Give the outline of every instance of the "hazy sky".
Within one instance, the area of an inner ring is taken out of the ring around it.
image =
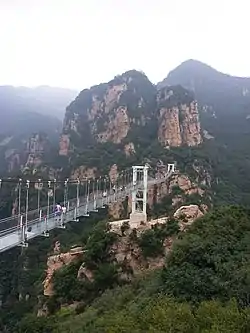
[[[164,78],[170,70],[183,61],[192,58],[200,60],[209,64],[217,69],[234,75],[245,76],[250,76],[250,63],[249,20],[250,4],[248,0],[215,0],[29,0],[0,0],[0,84],[5,84],[34,86],[43,84],[80,89],[112,79],[114,75],[118,74],[130,69],[143,70],[153,82],[157,82]]]

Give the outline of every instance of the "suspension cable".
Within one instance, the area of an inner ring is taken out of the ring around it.
[[[41,183],[41,179],[38,179],[37,188],[37,206],[39,217],[39,221],[41,221],[41,217],[40,206],[40,202],[41,188],[42,190],[41,184],[44,185]]]
[[[47,215],[45,219],[45,233],[49,232],[48,231],[48,221],[50,214],[50,193],[51,181],[48,181],[47,199]]]
[[[53,209],[55,209],[56,201],[56,179],[54,179],[53,186]]]
[[[28,179],[26,182],[26,203],[25,218],[25,233],[27,233],[28,220],[28,216],[29,200],[29,192],[30,182]]]

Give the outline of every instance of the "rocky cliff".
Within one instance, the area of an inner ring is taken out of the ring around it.
[[[79,259],[82,258],[83,254],[83,249],[79,247],[71,249],[69,252],[64,253],[60,253],[59,249],[58,253],[48,257],[47,264],[46,278],[45,279],[43,283],[44,287],[44,295],[47,296],[52,296],[53,294],[53,281],[52,281],[54,273],[61,268],[66,265],[68,265],[74,261]]]
[[[204,132],[203,138],[204,142],[201,151],[202,154],[207,156],[209,160],[209,164],[212,166],[216,181],[212,182],[213,190],[213,196],[216,196],[216,203],[226,204],[227,203],[245,204],[247,205],[250,199],[249,190],[250,179],[249,174],[249,160],[250,156],[248,139],[250,134],[249,118],[250,92],[250,77],[237,77],[222,73],[206,64],[196,60],[187,60],[171,71],[165,79],[157,85],[160,90],[166,87],[179,85],[193,92],[198,102],[199,112],[201,125]],[[170,136],[168,139],[173,141],[175,138],[175,143],[180,144],[180,134],[178,138]],[[194,140],[197,142],[201,139],[195,135]],[[192,125],[192,132],[196,125]],[[236,170],[242,170],[236,174]]]
[[[113,244],[109,250],[113,259],[121,268],[119,272],[120,279],[124,281],[128,281],[146,271],[156,269],[163,266],[165,262],[165,258],[171,249],[175,237],[165,237],[163,244],[163,248],[164,250],[162,254],[151,258],[149,257],[145,258],[140,247],[139,242],[140,237],[144,233],[160,225],[164,226],[168,224],[169,218],[167,217],[157,219],[153,219],[145,224],[135,224],[134,222],[132,227],[127,220],[122,220],[110,223],[110,227],[108,232],[118,235],[117,241]],[[56,242],[54,251],[58,253],[48,256],[47,265],[46,276],[43,283],[44,287],[44,295],[50,297],[54,295],[53,284],[53,277],[54,273],[77,260],[81,260],[82,262],[78,271],[77,276],[78,279],[90,282],[94,282],[94,273],[91,269],[87,268],[84,262],[84,248],[80,247],[72,248],[69,252],[61,253],[57,243]],[[197,205],[181,206],[174,214],[180,230],[184,231],[198,218],[204,215],[201,208]]]
[[[114,163],[127,165],[130,161],[142,163],[152,155],[156,155],[155,147],[170,148],[182,146],[198,146],[202,140],[197,103],[193,94],[180,86],[164,87],[159,90],[153,85],[143,73],[133,70],[116,77],[111,81],[82,91],[67,109],[64,121],[63,132],[61,137],[59,154],[70,158],[73,167],[98,167],[103,168],[106,164],[110,168]],[[93,161],[93,150],[99,157],[99,161]]]
[[[6,172],[11,173],[20,171],[25,173],[30,170],[34,175],[37,169],[44,161],[45,155],[47,155],[51,148],[51,144],[48,139],[47,135],[43,133],[36,133],[26,138],[15,138],[15,136],[9,136],[4,138],[0,143],[0,153],[2,156],[1,162]]]
[[[177,147],[182,145],[195,146],[199,145],[202,142],[201,129],[197,104],[192,94],[178,85],[177,87],[167,87],[163,88],[158,92],[157,99],[159,107],[158,124],[158,141],[166,147]]]

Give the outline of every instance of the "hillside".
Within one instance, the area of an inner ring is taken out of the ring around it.
[[[249,134],[249,123],[248,119],[250,114],[250,78],[243,78],[231,76],[220,72],[207,65],[195,60],[190,60],[185,62],[169,73],[167,77],[157,86],[160,87],[179,84],[188,89],[194,92],[200,106],[201,114],[201,118],[206,130],[218,139],[226,143],[233,145],[232,135],[242,136]],[[236,137],[236,141],[241,138]]]
[[[166,170],[167,163],[175,163],[177,171],[172,178],[149,189],[147,210],[150,221],[132,228],[127,222],[113,222],[120,219],[127,219],[131,210],[131,198],[112,204],[87,218],[82,216],[79,222],[69,223],[66,230],[54,229],[48,239],[39,238],[32,240],[28,249],[14,249],[0,256],[2,270],[0,276],[1,300],[3,304],[0,314],[0,329],[7,333],[16,331],[20,333],[93,332],[191,332],[219,332],[244,333],[249,331],[248,273],[249,231],[249,209],[236,206],[214,209],[222,204],[241,203],[247,206],[250,199],[249,154],[247,110],[249,103],[247,79],[236,78],[223,74],[200,62],[187,61],[171,72],[167,78],[157,86],[153,85],[144,73],[132,70],[117,76],[110,81],[81,91],[66,109],[58,151],[51,149],[46,136],[39,135],[26,142],[27,151],[32,153],[24,156],[25,166],[22,170],[23,176],[70,178],[97,178],[106,174],[114,183],[122,170],[136,164],[148,163],[150,173],[159,178]],[[1,201],[1,212],[8,215],[16,196],[14,187],[10,190],[12,202]],[[43,191],[43,198],[46,204],[47,192]]]
[[[141,233],[124,228],[119,235],[110,231],[102,224],[97,225],[89,234],[82,252],[75,248],[76,258],[72,261],[66,260],[66,253],[61,255],[61,270],[54,275],[54,295],[49,297],[48,304],[39,309],[39,316],[29,314],[16,324],[17,331],[23,333],[40,332],[45,333],[68,332],[76,333],[81,332],[95,333],[104,332],[178,332],[182,333],[217,332],[243,333],[249,331],[249,317],[248,283],[249,243],[249,210],[237,207],[218,209],[200,218],[185,232],[179,232],[173,220],[171,225],[156,226]],[[172,250],[166,252],[163,262],[164,267],[136,278],[131,282],[123,279],[131,275],[131,270],[128,265],[133,259],[129,258],[121,265],[113,258],[119,248],[112,245],[126,237],[130,238],[130,244],[138,243],[139,247],[134,254],[134,259],[138,258],[138,254],[154,263],[162,252],[163,247],[162,238],[171,236],[175,238]],[[2,318],[2,322],[15,319],[9,315]],[[58,254],[49,260],[55,264]],[[34,255],[31,261],[36,262]],[[26,262],[27,270],[30,263]],[[20,316],[20,312],[14,315]]]
[[[169,87],[158,90],[148,79],[144,73],[133,70],[116,77],[107,83],[83,90],[67,108],[64,122],[59,154],[68,158],[71,164],[71,169],[84,173],[88,169],[97,168],[96,173],[105,173],[116,163],[119,169],[130,166],[134,163],[143,163],[148,162],[155,166],[160,159],[165,163],[173,159],[170,148],[183,146],[194,147],[199,145],[202,141],[199,117],[195,96],[190,92],[180,86]]]
[[[77,92],[65,89],[46,87],[29,88],[23,87],[0,86],[0,116],[1,120],[0,135],[0,159],[1,157],[0,168],[1,176],[13,171],[19,172],[26,164],[28,157],[27,145],[29,145],[29,141],[34,141],[34,136],[38,135],[47,136],[46,150],[49,151],[50,144],[57,145],[62,126],[61,121],[66,107]],[[37,163],[33,165],[36,167]]]
[[[213,187],[218,196],[219,203],[241,203],[248,204],[250,198],[249,195],[250,179],[249,175],[250,159],[249,146],[250,124],[250,78],[245,78],[235,77],[221,73],[209,66],[198,61],[190,60],[183,63],[171,72],[158,86],[162,87],[174,84],[179,84],[194,92],[198,102],[201,125],[204,132],[204,139],[203,152],[209,158],[216,182]]]

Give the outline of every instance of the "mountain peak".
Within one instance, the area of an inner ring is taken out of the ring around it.
[[[185,66],[192,67],[198,67],[209,68],[213,70],[216,70],[214,69],[209,65],[201,61],[194,59],[189,59],[184,61],[176,68],[183,66],[181,67]]]
[[[169,73],[167,78],[171,80],[172,76],[180,75],[196,77],[208,77],[212,75],[226,75],[217,71],[217,70],[210,66],[200,61],[192,59],[183,62],[173,70]]]
[[[169,73],[167,77],[163,81],[158,83],[158,88],[171,85],[181,85],[188,89],[194,90],[196,92],[199,90],[201,85],[203,86],[202,90],[210,90],[211,85],[216,85],[216,90],[221,92],[222,89],[227,91],[233,89],[237,89],[240,87],[244,88],[245,86],[249,87],[249,78],[243,77],[232,76],[219,71],[207,64],[197,60],[190,59],[183,62]],[[205,84],[206,88],[203,88]]]

